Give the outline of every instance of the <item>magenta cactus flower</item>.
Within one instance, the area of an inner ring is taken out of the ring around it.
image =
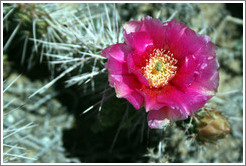
[[[169,123],[179,120],[185,119],[201,108],[217,91],[219,79],[219,74],[217,70],[219,66],[216,56],[216,51],[217,47],[211,42],[208,36],[197,34],[183,23],[175,20],[162,23],[157,19],[148,16],[139,21],[132,21],[128,22],[123,25],[124,31],[124,39],[126,44],[121,43],[109,46],[102,51],[102,55],[106,57],[108,61],[105,65],[109,73],[109,82],[111,87],[114,87],[118,98],[126,98],[137,110],[144,106],[148,114],[148,125],[152,128],[162,128]]]

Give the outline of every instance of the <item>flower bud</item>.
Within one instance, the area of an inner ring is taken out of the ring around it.
[[[197,122],[198,138],[200,141],[205,142],[215,143],[218,140],[223,138],[228,134],[230,133],[231,129],[230,125],[226,117],[225,117],[218,111],[206,111],[205,113],[201,114],[200,115],[199,121]]]

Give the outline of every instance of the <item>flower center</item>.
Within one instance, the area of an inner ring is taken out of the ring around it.
[[[170,51],[168,51],[161,49],[154,49],[152,54],[150,54],[150,58],[148,59],[145,67],[142,67],[143,71],[143,74],[148,81],[150,85],[150,87],[158,88],[166,85],[170,79],[171,80],[174,77],[176,73],[177,67],[176,65],[178,61],[174,58],[173,59],[173,54],[170,53]]]

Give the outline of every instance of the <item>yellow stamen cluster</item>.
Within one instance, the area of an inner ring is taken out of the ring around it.
[[[144,67],[142,67],[144,76],[148,81],[150,85],[150,87],[158,88],[166,85],[170,79],[171,79],[175,76],[177,68],[178,67],[174,65],[176,65],[178,61],[174,58],[173,59],[173,54],[168,51],[166,51],[162,49],[154,49],[152,54],[150,54],[150,58],[146,60],[146,66]]]

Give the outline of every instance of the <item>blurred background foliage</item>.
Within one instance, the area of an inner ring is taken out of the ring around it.
[[[126,162],[171,162],[242,162],[243,150],[243,37],[243,4],[227,4],[147,3],[92,4],[36,3],[4,3],[3,8],[3,107],[3,134],[4,162]],[[123,36],[122,23],[131,20],[138,20],[147,15],[158,18],[163,22],[174,18],[183,22],[198,33],[208,35],[219,48],[217,54],[220,65],[220,84],[218,94],[207,103],[197,114],[186,120],[178,122],[162,130],[148,129],[145,109],[136,110],[124,99],[116,98],[114,90],[108,86],[107,72],[104,68],[105,58],[100,56],[102,49],[118,42],[123,42]],[[201,131],[210,134],[207,129],[212,128],[219,120],[223,124],[230,124],[227,128],[219,127],[218,135],[202,135]],[[219,113],[208,116],[210,111]]]

